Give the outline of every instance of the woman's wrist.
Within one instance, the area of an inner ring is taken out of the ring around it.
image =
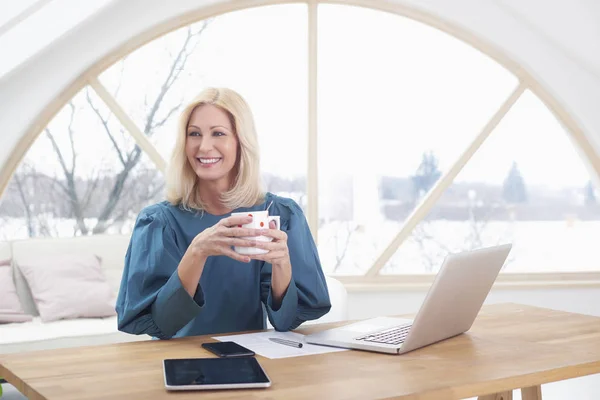
[[[287,260],[280,263],[273,263],[272,266],[273,269],[284,270],[284,271],[291,270],[291,264],[289,260]]]
[[[203,249],[201,244],[196,243],[192,243],[190,247],[191,251],[190,253],[191,259],[194,264],[196,264],[200,262],[204,263],[208,257],[205,253]]]
[[[178,275],[184,287],[191,297],[194,297],[207,257],[199,249],[191,248],[183,257],[178,267]]]

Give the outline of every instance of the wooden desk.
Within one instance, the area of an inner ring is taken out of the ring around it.
[[[458,399],[478,396],[482,399],[512,399],[512,389],[523,388],[523,400],[541,399],[540,384],[593,374],[600,373],[600,318],[514,304],[484,306],[471,330],[466,334],[399,356],[357,351],[351,351],[273,360],[257,357],[273,381],[272,388],[237,391],[188,392],[168,393],[163,386],[162,363],[163,358],[206,357],[212,356],[200,347],[201,342],[212,341],[209,336],[162,341],[137,342],[70,349],[64,349],[5,355],[0,355],[0,374],[32,400],[105,399],[181,399],[205,397],[232,399],[240,397],[298,399],[313,397],[320,399],[394,397],[404,399]],[[297,331],[307,333],[337,324],[311,326]]]

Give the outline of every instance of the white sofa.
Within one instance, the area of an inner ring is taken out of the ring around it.
[[[96,235],[92,236],[69,238],[45,238],[0,242],[0,259],[12,259],[13,275],[19,298],[24,309],[27,313],[35,316],[32,322],[0,324],[0,354],[46,349],[82,346],[151,339],[145,335],[131,335],[117,331],[116,316],[104,318],[83,318],[42,323],[39,318],[37,311],[27,284],[18,267],[19,261],[25,259],[33,252],[38,256],[61,254],[94,254],[101,257],[103,269],[116,297],[121,279],[124,258],[129,241],[129,235]],[[329,276],[327,279],[332,305],[331,311],[319,320],[309,323],[347,320],[347,294],[343,284]]]

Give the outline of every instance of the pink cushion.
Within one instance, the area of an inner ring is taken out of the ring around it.
[[[25,313],[20,303],[12,277],[12,271],[10,267],[10,260],[0,260],[0,323],[25,322],[32,320],[32,316]]]
[[[105,317],[115,315],[115,301],[113,292],[104,275],[99,258],[91,255],[62,255],[50,257],[46,256],[38,259],[31,258],[20,262],[18,266],[27,281],[41,318],[43,322],[84,317]]]

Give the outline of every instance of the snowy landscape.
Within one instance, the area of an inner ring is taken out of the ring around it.
[[[505,243],[513,243],[513,248],[503,272],[555,272],[600,271],[600,260],[597,248],[600,238],[600,221],[522,221],[516,222],[490,221],[481,235],[481,243],[473,243],[472,225],[468,222],[438,220],[419,225],[416,230],[401,246],[381,272],[385,274],[436,273],[448,251],[454,252]],[[352,230],[348,239],[348,222],[333,222],[322,226],[319,230],[319,252],[324,271],[336,275],[361,275],[367,270],[399,231],[400,224],[389,221],[384,223]],[[28,235],[25,220],[16,218],[0,218],[0,240],[26,239]],[[72,219],[50,219],[48,225],[52,227],[53,237],[72,237],[76,226]],[[105,234],[130,234],[136,216],[125,221],[111,226]],[[92,226],[94,220],[87,220]]]

